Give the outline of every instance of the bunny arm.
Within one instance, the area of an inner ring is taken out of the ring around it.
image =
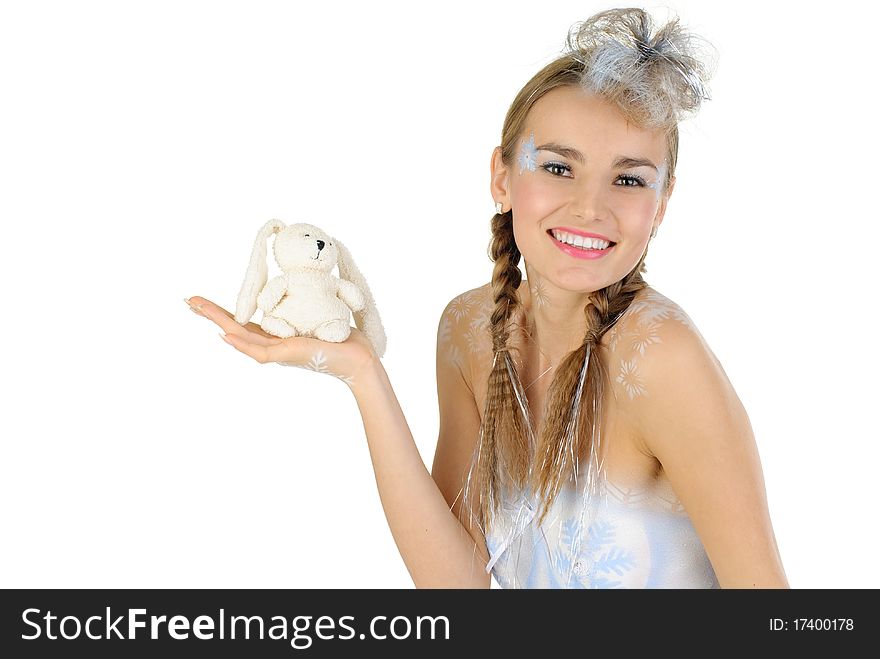
[[[286,275],[279,275],[270,280],[257,297],[257,307],[265,313],[270,313],[276,306],[287,291],[287,279]]]
[[[352,311],[357,312],[362,310],[366,303],[365,296],[359,288],[349,281],[340,279],[337,285],[337,295]]]

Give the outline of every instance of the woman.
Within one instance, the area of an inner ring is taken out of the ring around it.
[[[438,333],[437,370],[441,430],[431,475],[424,466],[386,374],[365,337],[354,328],[348,341],[336,345],[305,338],[277,339],[252,323],[240,327],[228,312],[200,297],[189,298],[190,306],[222,327],[231,346],[259,361],[306,365],[320,348],[331,373],[344,379],[355,395],[362,416],[382,503],[396,543],[417,587],[489,587],[492,573],[503,587],[788,587],[768,513],[761,466],[748,418],[722,368],[685,312],[642,280],[648,244],[662,222],[674,186],[680,117],[699,108],[710,68],[694,54],[696,39],[672,20],[655,33],[649,15],[635,8],[600,12],[569,33],[567,52],[535,75],[516,96],[504,123],[501,145],[492,154],[490,189],[496,204],[490,251],[495,264],[491,283],[458,296],[443,310]],[[518,261],[525,260],[526,286]]]

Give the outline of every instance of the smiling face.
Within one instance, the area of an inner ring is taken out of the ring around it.
[[[635,267],[645,250],[653,228],[661,223],[674,179],[668,191],[663,188],[668,165],[666,136],[662,130],[646,130],[628,122],[612,104],[573,85],[553,89],[536,102],[530,111],[517,144],[516,160],[510,168],[501,163],[500,147],[492,157],[492,195],[513,211],[514,238],[530,273],[535,272],[548,285],[570,291],[592,292],[620,280]],[[589,236],[599,237],[592,243]]]

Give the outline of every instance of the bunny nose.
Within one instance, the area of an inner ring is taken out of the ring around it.
[[[325,245],[325,242],[321,240],[316,240],[319,251],[323,249]]]

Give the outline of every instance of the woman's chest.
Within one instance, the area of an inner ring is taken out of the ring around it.
[[[625,406],[621,404],[610,382],[603,389],[599,424],[600,440],[603,447],[605,472],[607,479],[621,487],[639,490],[653,487],[662,475],[662,467],[656,458],[645,452],[638,429]],[[557,368],[536,365],[537,360],[525,351],[513,359],[515,370],[520,380],[533,431],[537,437],[543,429],[547,413],[548,395]],[[488,384],[493,354],[472,354],[470,368],[471,382],[481,422],[485,413],[488,391]],[[519,409],[520,403],[515,398],[511,402],[515,411]]]

